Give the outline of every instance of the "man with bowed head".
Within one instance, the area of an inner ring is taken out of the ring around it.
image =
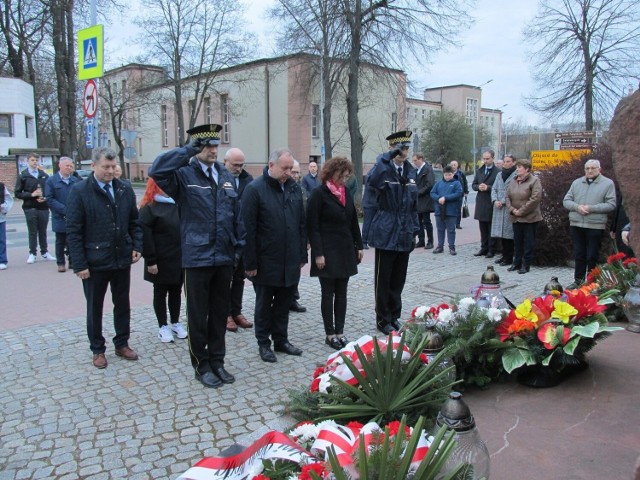
[[[186,132],[192,137],[190,143],[161,154],[149,169],[149,174],[163,191],[175,200],[179,207],[181,236],[182,264],[185,274],[185,285],[189,346],[190,356],[196,379],[206,387],[215,388],[234,382],[236,378],[224,368],[226,327],[229,307],[229,292],[234,266],[239,260],[245,234],[240,215],[240,204],[233,175],[216,160],[222,127],[216,124],[208,124],[195,127]]]
[[[299,279],[302,266],[307,263],[307,240],[302,191],[299,185],[291,178],[294,161],[292,153],[287,149],[279,149],[270,154],[268,164],[261,175],[247,186],[243,194],[242,215],[247,233],[243,258],[247,277],[253,282],[255,293],[255,333],[261,359],[266,362],[276,362],[277,358],[271,348],[272,341],[276,352],[282,352],[288,355],[301,355],[303,351],[289,343],[288,332],[289,311]]]
[[[573,246],[575,262],[574,277],[575,283],[568,288],[576,288],[583,283],[587,272],[595,267],[598,259],[601,242],[606,228],[608,213],[613,211],[616,207],[616,193],[613,181],[601,174],[600,160],[590,159],[585,164],[585,176],[579,178],[574,181],[563,199],[563,207],[569,211],[570,230]]]
[[[302,178],[301,183],[302,188],[305,190],[306,196],[308,198],[313,190],[321,185],[320,181],[318,178],[318,166],[316,162],[310,161],[308,167],[309,173]]]
[[[487,150],[482,155],[483,166],[477,169],[474,178],[472,185],[472,189],[477,192],[474,219],[478,220],[481,239],[481,249],[473,256],[485,256],[492,259],[495,255],[494,250],[494,240],[491,236],[491,229],[493,214],[493,203],[491,199],[492,187],[500,170],[494,164],[494,160],[495,154],[493,150]]]
[[[107,288],[111,289],[115,335],[113,339],[116,355],[128,360],[137,360],[139,355],[127,345],[130,335],[130,265],[140,260],[143,247],[142,231],[138,223],[138,213],[133,189],[115,178],[116,152],[107,146],[93,149],[93,173],[85,180],[74,184],[67,198],[66,227],[70,258],[75,273],[82,280],[87,306],[87,331],[93,356],[93,366],[99,369],[107,368],[107,359],[105,355],[105,340],[102,334],[103,303]]]
[[[377,205],[368,236],[368,243],[375,248],[375,303],[377,328],[385,334],[400,329],[399,319],[402,307],[401,297],[406,278],[410,252],[415,248],[415,237],[419,230],[417,211],[417,202],[418,194],[416,182],[416,170],[408,160],[412,131],[401,131],[389,135],[386,139],[389,143],[389,151],[378,156],[376,164],[369,175],[368,184],[375,196]]]

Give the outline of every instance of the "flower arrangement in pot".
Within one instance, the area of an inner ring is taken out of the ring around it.
[[[596,296],[581,290],[571,290],[560,296],[551,294],[531,300],[527,299],[510,312],[497,328],[500,339],[507,347],[502,354],[502,363],[506,372],[510,373],[515,371],[519,373],[518,380],[522,383],[537,387],[545,387],[557,385],[568,373],[584,368],[586,364],[586,354],[600,340],[619,328],[609,326],[604,313],[606,305],[599,303]]]
[[[610,321],[621,321],[626,320],[624,313],[621,307],[625,296],[633,284],[636,277],[640,272],[640,268],[637,259],[634,257],[627,258],[624,253],[616,253],[607,257],[607,262],[596,266],[587,274],[587,284],[584,288],[598,296],[600,302],[607,305],[606,315]]]

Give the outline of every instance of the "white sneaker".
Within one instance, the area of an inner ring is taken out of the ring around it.
[[[43,259],[51,261],[56,261],[56,258],[49,253],[48,252],[42,255],[42,257]]]
[[[0,263],[0,270],[5,270],[7,269],[7,265],[3,263]]]
[[[27,261],[28,264],[32,264],[36,262],[36,256],[33,254],[29,254]]]
[[[185,327],[180,323],[175,323],[171,324],[171,330],[179,339],[183,339],[188,337],[188,333]]]
[[[163,343],[169,343],[174,341],[174,338],[172,334],[171,329],[168,325],[165,325],[159,328],[158,337]]]

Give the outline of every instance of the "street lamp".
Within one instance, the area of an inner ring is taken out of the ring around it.
[[[507,155],[508,145],[508,131],[506,127],[506,126],[503,128],[505,137],[504,148],[504,155],[502,156],[506,156]],[[509,117],[506,119],[506,123],[507,122],[513,117]]]
[[[476,132],[478,112],[478,103],[477,99],[473,109],[473,126],[472,131],[473,145],[472,150],[474,169],[474,173],[477,169],[477,165],[476,156],[477,152],[476,145]],[[494,80],[490,79],[482,84],[476,87],[476,88],[480,89],[484,86],[492,82]]]

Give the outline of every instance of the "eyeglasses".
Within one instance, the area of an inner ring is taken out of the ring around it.
[[[600,167],[585,167],[585,171],[592,170],[596,170]]]

